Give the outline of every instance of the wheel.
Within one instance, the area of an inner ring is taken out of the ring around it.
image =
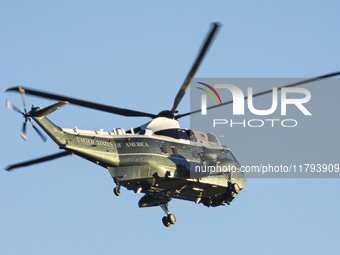
[[[169,221],[167,216],[164,216],[162,219],[163,224],[165,227],[169,227],[171,225],[170,221]]]
[[[235,182],[232,186],[233,191],[237,194],[240,192],[240,188],[238,184],[236,183]]]
[[[168,222],[172,223],[170,224],[175,224],[176,223],[176,219],[174,215],[173,214],[169,214],[167,217]]]
[[[120,194],[120,187],[115,187],[113,190],[113,191],[116,196],[120,196],[121,192]]]

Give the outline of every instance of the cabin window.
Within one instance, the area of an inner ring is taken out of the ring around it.
[[[171,146],[172,153],[174,156],[178,156],[178,153],[176,148],[172,146],[172,148]]]
[[[165,145],[163,143],[161,146],[160,144],[160,149],[162,153],[167,153],[167,150]]]
[[[191,139],[190,130],[180,129],[168,129],[164,130],[161,130],[154,133],[157,135],[159,135],[171,137],[177,139],[182,139],[189,140]]]

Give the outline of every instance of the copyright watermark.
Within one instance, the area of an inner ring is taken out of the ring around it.
[[[232,175],[238,173],[246,174],[246,178],[261,178],[265,177],[276,178],[276,177],[283,178],[318,178],[322,177],[329,178],[340,178],[340,164],[336,163],[313,163],[291,164],[278,164],[276,165],[268,163],[269,164],[251,165],[244,165],[240,166],[232,165],[223,165],[215,164],[217,165],[199,166],[195,166],[194,169],[195,174],[208,175],[219,175],[217,174]]]

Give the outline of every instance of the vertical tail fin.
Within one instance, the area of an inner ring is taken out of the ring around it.
[[[65,135],[61,128],[53,124],[46,116],[55,111],[59,109],[63,106],[67,104],[68,104],[68,102],[62,101],[45,108],[34,108],[29,112],[29,116],[32,117],[35,122],[52,138],[54,142],[58,144],[59,146],[64,144],[66,143],[65,136]]]

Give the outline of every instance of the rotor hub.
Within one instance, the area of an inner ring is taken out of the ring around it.
[[[164,117],[172,119],[174,119],[174,113],[172,111],[168,110],[163,110],[165,111],[160,111],[162,112],[158,113],[157,117]]]

